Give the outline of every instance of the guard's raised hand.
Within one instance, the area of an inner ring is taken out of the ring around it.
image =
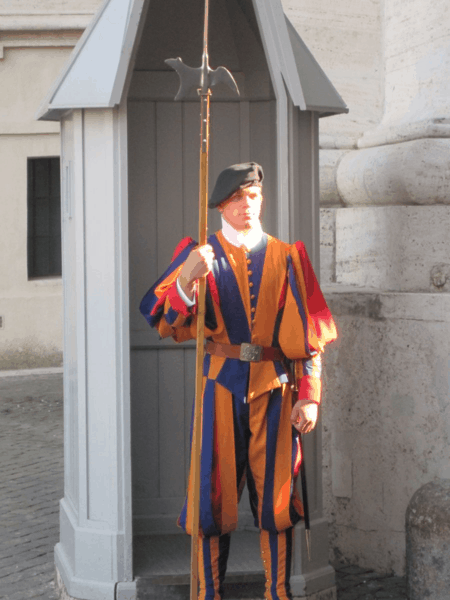
[[[198,247],[191,251],[179,275],[179,282],[184,292],[190,297],[192,297],[193,287],[196,280],[203,276],[208,274],[212,269],[213,261],[215,257],[213,249],[211,245],[207,244],[206,245]]]

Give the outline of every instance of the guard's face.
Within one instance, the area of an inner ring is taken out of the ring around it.
[[[259,222],[260,213],[263,199],[261,186],[252,186],[239,190],[222,205],[217,208],[228,223],[237,231],[247,231],[251,229]]]

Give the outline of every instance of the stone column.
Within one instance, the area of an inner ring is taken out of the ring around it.
[[[406,558],[407,592],[409,600],[421,600],[426,597],[435,600],[448,600],[450,585],[450,479],[432,481],[421,487],[414,495],[409,503],[406,515]]]

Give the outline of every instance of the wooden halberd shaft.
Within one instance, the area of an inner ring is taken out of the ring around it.
[[[221,66],[213,70],[209,67],[208,44],[209,14],[209,0],[205,0],[204,25],[202,65],[197,68],[193,68],[184,64],[180,57],[164,61],[178,73],[180,80],[180,87],[174,100],[183,100],[193,88],[197,89],[201,102],[199,193],[199,232],[198,236],[199,246],[207,244],[207,230],[209,142],[210,124],[210,104],[211,88],[218,83],[224,83],[239,95],[237,85],[232,75],[226,68]],[[197,600],[198,590],[198,549],[200,525],[200,487],[203,398],[203,365],[204,355],[206,276],[198,280],[197,294],[196,375],[194,419],[191,454],[192,488],[190,496],[192,504],[191,509],[192,518],[191,533],[191,577],[190,596],[191,600]]]
[[[191,600],[197,600],[198,580],[198,553],[200,505],[201,444],[202,432],[203,363],[204,355],[206,276],[198,280],[196,352],[196,370],[195,403],[193,437],[191,456],[193,463],[193,477],[192,512],[193,516],[191,544],[191,583],[190,590]],[[201,95],[201,130],[199,186],[199,245],[205,245],[207,241],[207,216],[208,194],[209,156],[210,91],[210,90]]]

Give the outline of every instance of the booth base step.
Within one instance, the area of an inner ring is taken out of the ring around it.
[[[134,567],[137,589],[136,600],[188,600],[190,596],[190,537],[183,534],[174,535],[159,535],[139,536],[134,539]],[[232,534],[230,552],[224,594],[227,599],[254,598],[264,598],[264,575],[261,562],[259,548],[259,533],[255,531],[239,531]]]

